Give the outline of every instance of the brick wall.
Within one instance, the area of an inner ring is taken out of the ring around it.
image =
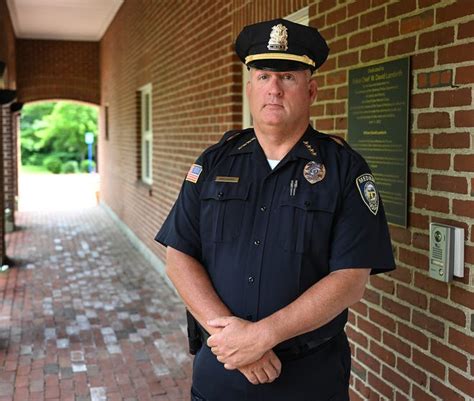
[[[372,278],[364,299],[352,309],[348,328],[354,357],[353,374],[351,379],[352,401],[375,400],[457,401],[473,398],[474,314],[473,278],[474,250],[474,160],[472,131],[474,124],[472,93],[474,77],[474,12],[470,1],[407,0],[402,2],[390,0],[342,1],[243,1],[230,4],[224,1],[178,2],[171,8],[163,1],[142,1],[139,8],[135,2],[126,0],[101,42],[101,103],[108,106],[109,140],[103,138],[104,112],[101,116],[102,133],[99,144],[102,180],[101,197],[142,240],[162,258],[165,252],[151,240],[173,204],[186,170],[203,148],[217,140],[226,129],[239,127],[241,119],[241,66],[232,49],[233,40],[243,25],[258,20],[287,15],[309,4],[310,24],[319,27],[330,43],[331,54],[325,66],[316,75],[319,85],[318,101],[312,106],[312,121],[319,130],[345,136],[347,132],[347,81],[349,69],[410,54],[412,61],[410,155],[409,228],[390,227],[398,268],[393,274]],[[465,277],[446,284],[428,278],[428,224],[433,221],[452,224],[466,229],[466,254]],[[143,185],[139,179],[140,145],[136,90],[150,81],[153,85],[153,186]]]
[[[61,99],[76,100],[98,104],[100,100],[100,91],[99,46],[98,42],[63,41],[53,40],[40,40],[18,39],[17,44],[17,68],[18,100],[24,103],[37,100]]]
[[[16,182],[15,172],[11,168],[15,156],[12,144],[10,110],[8,105],[0,106],[0,132],[1,136],[0,143],[0,166],[2,167],[0,173],[0,265],[6,261],[5,249],[4,226],[4,209],[12,198],[12,190]],[[6,63],[6,69],[4,87],[6,89],[16,89],[16,52],[15,39],[13,27],[5,0],[0,0],[0,60]]]

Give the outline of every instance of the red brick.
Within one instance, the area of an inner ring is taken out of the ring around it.
[[[428,394],[427,390],[423,388],[424,389],[422,389],[415,385],[412,390],[412,394],[413,400],[420,401],[437,401],[438,399]]]
[[[449,44],[454,42],[454,27],[448,27],[440,29],[421,34],[419,38],[419,49],[438,47]]]
[[[320,14],[325,12],[333,8],[337,5],[337,1],[335,0],[321,0],[318,5],[318,13]]]
[[[351,311],[354,312],[358,313],[358,314],[363,316],[367,316],[367,310],[368,308],[366,304],[362,302],[357,302],[357,303],[351,306]]]
[[[449,169],[450,165],[450,154],[441,154],[421,153],[417,153],[416,163],[417,167],[421,168],[437,170],[445,170]]]
[[[449,369],[448,375],[450,383],[457,389],[461,391],[470,397],[474,399],[474,387],[472,379],[472,376],[465,377],[465,376],[459,374],[453,370]]]
[[[375,342],[371,340],[370,347],[370,351],[373,355],[377,357],[379,361],[383,361],[382,362],[391,366],[395,366],[396,357],[395,357],[394,353],[387,349],[387,347],[379,345]]]
[[[394,285],[393,281],[389,280],[386,279],[379,276],[371,276],[370,279],[370,284],[375,288],[388,294],[394,294]]]
[[[332,118],[317,118],[316,121],[316,129],[322,131],[334,130],[334,119]]]
[[[463,194],[467,194],[467,181],[465,177],[458,177],[443,175],[432,175],[431,184],[431,189],[435,191],[442,191],[458,193]]]
[[[454,199],[453,202],[453,213],[459,216],[464,216],[474,218],[474,201],[466,200],[462,200]]]
[[[417,125],[419,129],[426,128],[446,128],[450,127],[450,120],[449,113],[445,112],[433,112],[431,113],[420,113],[418,116]]]
[[[462,305],[471,309],[474,309],[474,293],[473,291],[469,291],[462,288],[456,286],[452,286],[450,295],[450,299],[454,302]]]
[[[362,332],[354,330],[350,325],[346,326],[346,330],[348,337],[350,340],[363,348],[367,348],[368,344],[368,340],[366,335]]]
[[[412,357],[411,356],[411,345],[405,341],[387,331],[383,332],[383,344],[388,347],[395,351],[396,353],[401,354],[408,358]],[[391,329],[388,327],[384,327],[388,330]],[[396,330],[391,330],[394,332]],[[401,358],[397,358],[397,360],[399,359]]]
[[[413,246],[418,249],[429,250],[429,236],[425,234],[419,233],[414,233],[413,236]]]
[[[393,387],[387,384],[378,377],[369,372],[368,375],[368,382],[369,386],[373,387],[387,399],[392,400],[394,399],[394,391]],[[370,400],[371,401],[373,401],[372,396]],[[379,400],[378,396],[376,399]]]
[[[357,327],[365,334],[373,338],[378,341],[382,340],[381,339],[381,330],[379,327],[365,319],[361,317],[358,317],[357,322]]]
[[[474,37],[474,21],[469,21],[469,22],[462,24],[459,25],[458,30],[458,39],[462,39],[472,37]]]
[[[443,337],[444,333],[445,324],[441,321],[434,318],[423,312],[418,311],[413,309],[412,323],[421,328],[430,332],[435,335],[439,337]]]
[[[327,82],[327,85],[337,85],[341,84],[346,83],[347,79],[347,71],[345,70],[341,70],[343,71],[339,71],[333,72],[328,74],[326,78]]]
[[[429,68],[434,66],[434,52],[430,51],[432,52],[427,52],[423,53],[417,52],[413,55],[411,57],[411,68],[414,72],[414,70],[423,69]]]
[[[466,84],[473,83],[474,81],[474,66],[465,66],[461,67],[456,68],[456,76],[455,83],[458,84]]]
[[[413,149],[424,149],[429,148],[429,147],[431,143],[431,135],[426,133],[422,133],[420,134],[416,133],[412,133],[409,137],[410,143],[410,148]]]
[[[439,397],[443,400],[456,401],[467,401],[459,392],[455,391],[448,387],[444,384],[434,379],[430,380],[430,391]]]
[[[402,39],[389,43],[388,48],[388,56],[393,56],[397,55],[410,53],[414,51],[415,50],[416,42],[416,37],[409,37],[411,38],[406,38]]]
[[[366,49],[361,50],[361,61],[364,62],[368,62],[374,60],[381,59],[385,57],[385,44],[382,44],[377,46]]]
[[[474,111],[472,110],[458,110],[456,111],[455,112],[455,126],[458,127],[474,127]]]
[[[358,64],[359,60],[359,53],[360,52],[356,51],[354,52],[348,53],[338,56],[338,68],[350,66]]]
[[[380,362],[369,354],[360,348],[359,347],[356,351],[356,358],[358,362],[366,366],[370,369],[375,372],[379,372],[380,370]]]
[[[348,14],[352,16],[353,15],[359,14],[364,11],[370,9],[371,5],[371,1],[369,0],[355,0],[355,1],[349,4],[348,5]]]
[[[356,31],[358,29],[359,25],[359,21],[358,17],[354,17],[350,19],[349,19],[338,24],[337,25],[337,36],[340,37]]]
[[[442,148],[446,149],[450,148],[452,149],[456,148],[459,149],[466,148],[470,148],[470,132],[464,132],[460,133],[452,133],[454,134],[446,133],[441,133],[433,135],[433,148]]]
[[[474,43],[469,43],[465,44],[462,44],[440,49],[438,51],[438,64],[448,64],[474,60]]]
[[[443,8],[438,8],[436,11],[436,23],[439,24],[448,21],[466,16],[467,12],[472,5],[470,0],[458,0],[450,5]]]
[[[432,299],[430,303],[430,312],[437,316],[441,317],[458,325],[464,327],[466,323],[466,318],[465,313],[461,310],[457,308],[441,302],[436,299]]]
[[[412,343],[418,345],[421,349],[427,350],[428,348],[429,341],[426,335],[417,328],[411,327],[400,322],[397,322],[398,328],[397,333],[402,337],[406,339]]]
[[[434,107],[448,107],[463,106],[470,105],[472,101],[471,92],[471,88],[461,88],[461,89],[438,91],[434,93]]]
[[[385,16],[385,9],[383,8],[377,8],[379,9],[372,10],[360,16],[360,27],[362,28],[366,28],[373,25],[377,24],[383,21]]]
[[[444,379],[445,373],[445,366],[428,355],[419,351],[415,347],[413,350],[413,357],[412,359],[415,364],[424,370],[431,373],[440,379]]]
[[[388,39],[399,35],[399,21],[394,21],[378,27],[373,28],[372,35],[372,42],[382,41],[386,41]]]
[[[445,213],[449,213],[449,199],[438,196],[431,196],[417,193],[415,196],[415,200],[414,204],[416,208],[423,209]]]
[[[422,370],[414,366],[411,362],[407,362],[401,358],[397,358],[397,370],[409,378],[416,383],[422,386],[425,386],[427,382],[427,377],[426,373]]]
[[[428,10],[418,14],[408,17],[402,19],[401,21],[400,30],[401,34],[405,34],[421,30],[429,27],[433,25],[434,21],[434,10]]]
[[[429,92],[423,92],[425,93],[412,94],[410,101],[410,106],[413,108],[427,108],[430,106],[431,100],[431,93]]]
[[[428,258],[426,255],[407,249],[399,247],[399,259],[401,262],[411,266],[416,267],[423,270],[428,270]]]
[[[423,89],[429,87],[428,73],[419,73],[417,76],[417,84],[419,89]]]
[[[458,154],[460,155],[455,155],[454,160],[454,170],[457,171],[466,171],[470,172],[474,171],[474,155],[464,155]]]
[[[420,229],[428,229],[429,227],[429,220],[428,216],[423,215],[416,213],[413,212],[409,213],[409,225]]]
[[[335,92],[334,88],[328,88],[326,89],[319,89],[317,95],[317,101],[335,100]]]
[[[385,310],[390,313],[400,318],[408,321],[410,318],[410,308],[407,307],[398,303],[397,302],[385,297],[382,297],[382,305]]]
[[[327,21],[327,25],[333,25],[345,19],[346,19],[347,13],[347,8],[348,7],[344,6],[327,14],[326,21]]]
[[[387,366],[383,366],[382,371],[382,376],[385,380],[393,385],[403,392],[404,394],[408,394],[410,389],[410,382],[401,376],[399,373],[392,369]]]
[[[381,304],[380,303],[380,294],[377,292],[370,289],[371,288],[366,288],[364,295],[364,300],[369,301],[367,302],[377,305]]]
[[[410,12],[415,10],[416,8],[416,2],[414,1],[401,1],[387,6],[387,18],[389,19],[400,16],[400,15],[409,13]]]
[[[417,291],[405,286],[401,285],[397,285],[397,297],[402,300],[407,302],[416,307],[423,309],[427,308],[427,296]]]
[[[369,43],[370,43],[371,39],[371,33],[372,32],[369,30],[358,32],[349,37],[349,48],[351,48],[360,47]]]
[[[395,226],[390,226],[390,235],[392,240],[401,243],[407,244],[407,245],[411,243],[411,234],[410,230],[401,227]],[[372,278],[376,277],[378,276],[374,276]]]
[[[459,331],[454,328],[449,328],[449,344],[458,348],[462,349],[466,354],[472,353],[472,350],[474,350],[474,337],[463,333]]]
[[[395,280],[406,283],[410,283],[412,280],[412,269],[411,269],[401,266],[398,265],[396,269],[394,271],[387,273],[388,276]]]

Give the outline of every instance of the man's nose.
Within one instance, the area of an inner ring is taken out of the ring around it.
[[[268,94],[270,95],[277,96],[281,96],[282,92],[281,82],[280,81],[278,77],[273,76],[273,77],[270,78],[268,90]]]

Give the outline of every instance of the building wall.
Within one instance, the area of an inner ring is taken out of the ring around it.
[[[330,44],[331,52],[327,63],[316,75],[319,85],[318,99],[312,107],[312,121],[320,131],[347,136],[347,82],[349,69],[402,56],[411,56],[412,69],[408,228],[390,227],[398,269],[389,275],[372,277],[363,301],[352,308],[348,328],[353,354],[352,401],[365,400],[442,400],[459,401],[474,397],[472,382],[474,371],[474,275],[474,154],[473,150],[474,12],[470,1],[407,0],[402,2],[390,0],[341,1],[331,0],[307,1],[181,1],[170,7],[166,1],[142,0],[138,2],[126,0],[101,42],[101,121],[100,154],[102,179],[101,197],[148,247],[164,259],[164,249],[154,243],[153,237],[173,204],[188,168],[202,149],[214,142],[228,129],[241,127],[241,66],[232,49],[233,40],[243,25],[263,19],[287,15],[309,4],[310,24],[319,28]],[[428,277],[428,228],[430,222],[442,222],[465,228],[465,276],[446,285]],[[137,93],[140,87],[151,82],[153,86],[153,183],[150,187],[140,181],[140,142]],[[104,134],[104,106],[108,108],[109,139]]]
[[[100,100],[100,91],[99,42],[92,42],[18,39],[16,52],[17,60],[18,100],[24,103],[31,101],[57,99],[75,100],[98,104]]]
[[[0,106],[0,166],[2,167],[0,173],[0,265],[6,261],[4,231],[4,208],[8,206],[14,198],[15,185],[16,181],[13,166],[16,150],[14,151],[11,145],[13,139],[12,134],[11,115],[9,105]],[[0,0],[0,61],[6,62],[6,70],[4,75],[3,89],[16,89],[16,52],[15,39],[13,27],[5,0]]]

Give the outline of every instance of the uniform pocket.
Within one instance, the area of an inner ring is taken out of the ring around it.
[[[330,234],[330,229],[336,205],[336,197],[325,192],[311,191],[298,191],[294,196],[290,196],[289,191],[285,188],[280,199],[279,211],[280,215],[280,242],[283,248],[287,251],[299,253],[308,252],[314,244],[320,241],[327,241]]]
[[[201,237],[204,241],[209,240],[217,242],[226,242],[235,240],[240,234],[242,220],[249,194],[250,183],[235,183],[213,182],[205,182],[200,194],[201,206],[201,218],[200,222],[201,230]]]

